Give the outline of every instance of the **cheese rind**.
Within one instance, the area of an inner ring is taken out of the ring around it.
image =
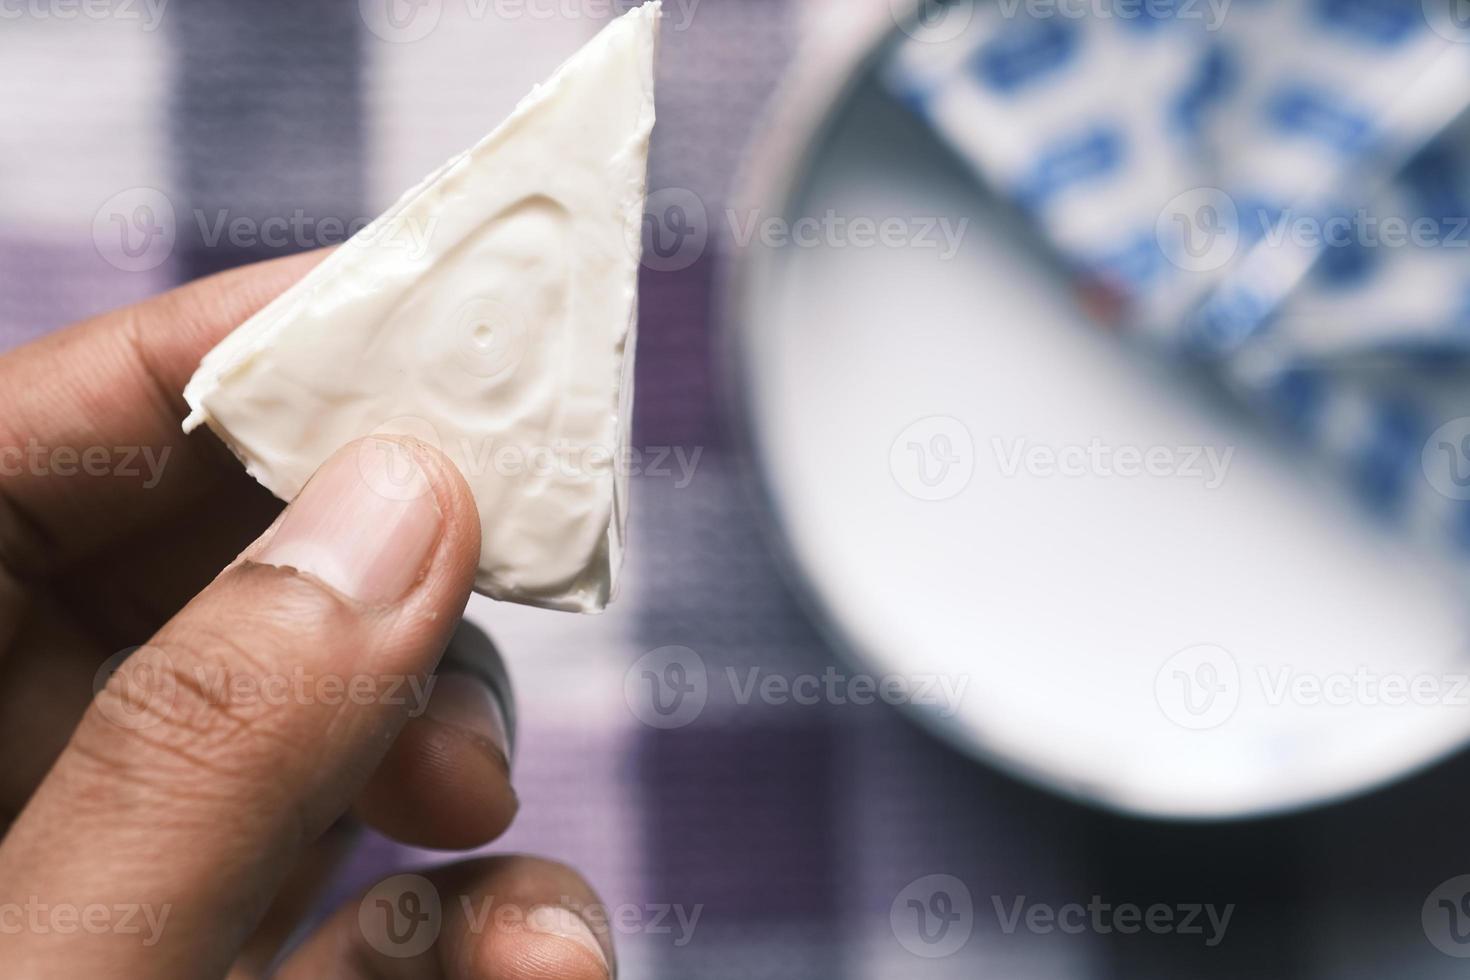
[[[282,499],[291,500],[326,457],[355,438],[374,433],[408,434],[434,444],[461,468],[475,496],[484,536],[475,589],[495,598],[571,611],[599,611],[613,595],[624,546],[638,272],[649,138],[654,121],[653,72],[660,4],[655,0],[615,20],[519,104],[510,117],[477,145],[450,160],[207,354],[183,393],[191,409],[184,430],[206,424],[226,442],[256,480]]]

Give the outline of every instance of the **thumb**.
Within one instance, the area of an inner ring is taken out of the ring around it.
[[[149,977],[221,975],[303,849],[346,810],[409,716],[424,707],[432,671],[466,604],[479,554],[479,521],[465,482],[446,458],[420,443],[371,438],[348,446],[329,460],[269,530],[116,672],[94,701],[70,743],[0,846],[0,901],[16,897],[51,907],[132,909],[133,930],[24,930],[6,960],[26,975]]]

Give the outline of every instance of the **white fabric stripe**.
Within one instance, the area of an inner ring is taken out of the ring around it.
[[[366,182],[369,209],[379,211],[451,156],[476,142],[507,116],[517,102],[606,23],[598,15],[608,8],[606,1],[504,4],[491,0],[433,0],[416,6],[407,20],[385,21],[368,15],[375,4],[363,2],[366,53],[364,106],[368,149]]]
[[[4,121],[0,128],[0,223],[10,230],[34,229],[67,243],[90,244],[94,214],[115,194],[140,185],[167,191],[170,183],[167,120],[169,51],[167,33],[168,8],[137,4],[128,18],[122,5],[108,17],[64,19],[30,14],[0,21],[0,104]]]

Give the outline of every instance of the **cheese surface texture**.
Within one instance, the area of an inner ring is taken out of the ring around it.
[[[612,596],[624,548],[637,292],[648,146],[654,121],[653,72],[660,4],[652,1],[611,22],[480,143],[450,160],[207,354],[183,393],[190,408],[185,431],[206,423],[237,455],[254,478],[277,496],[290,501],[330,454],[354,439],[374,433],[407,434],[437,446],[462,470],[474,494],[484,534],[475,589],[499,599],[570,611],[599,611]]]

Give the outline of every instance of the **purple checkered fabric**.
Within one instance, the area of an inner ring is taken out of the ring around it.
[[[676,464],[636,480],[627,592],[606,616],[584,618],[474,601],[469,615],[495,637],[509,661],[520,712],[515,781],[524,805],[514,830],[493,848],[539,852],[581,867],[613,910],[624,976],[674,979],[869,978],[1462,977],[1464,966],[1428,942],[1420,912],[1436,884],[1470,870],[1470,764],[1461,758],[1383,794],[1308,815],[1235,826],[1161,825],[1104,815],[1018,783],[937,743],[887,705],[765,703],[740,696],[748,676],[790,679],[849,667],[815,630],[766,547],[761,521],[721,435],[711,390],[710,295],[715,269],[732,247],[713,221],[710,248],[686,269],[644,272],[635,444],[677,449],[696,462],[687,481]],[[385,38],[367,27],[372,0],[186,0],[111,4],[109,16],[60,15],[73,6],[40,0],[0,19],[0,343],[4,348],[211,270],[332,241],[329,229],[371,216],[419,176],[490,128],[532,84],[599,27],[599,4],[562,3],[556,17],[511,16],[493,4],[431,0],[417,6],[440,19],[421,39]],[[686,187],[718,215],[742,145],[790,52],[796,11],[784,0],[667,0],[651,188]],[[1006,913],[1018,899],[1058,907],[1096,897],[1107,903],[1234,904],[1225,941],[1209,947],[1201,936],[1012,927]],[[659,728],[637,704],[641,658],[664,647],[688,647],[703,665],[707,704],[683,727]],[[367,839],[338,885],[339,896],[400,868],[447,859]],[[138,215],[139,187],[162,193],[173,209],[173,248],[120,263],[110,236],[144,234],[167,215]],[[237,217],[261,231],[272,217],[288,224],[284,239],[224,232]],[[911,902],[914,884],[935,874],[960,884]],[[954,950],[943,946],[950,928],[967,930]]]

